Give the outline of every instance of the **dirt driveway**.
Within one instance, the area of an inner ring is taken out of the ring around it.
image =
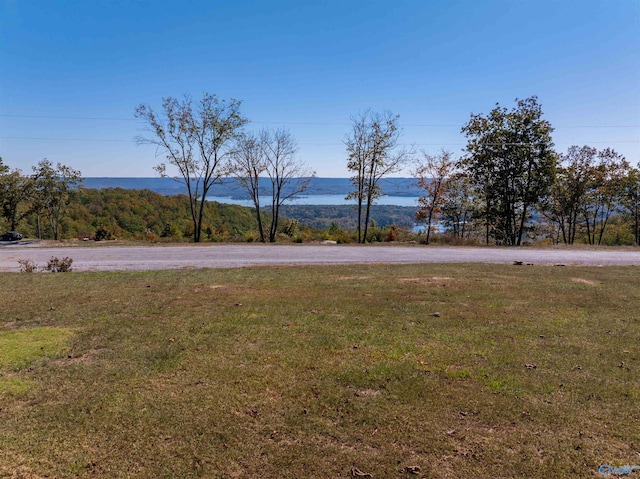
[[[0,249],[0,271],[20,271],[19,260],[29,260],[44,266],[51,257],[72,257],[74,271],[102,271],[219,268],[229,268],[262,265],[284,265],[394,263],[459,263],[463,262],[498,263],[512,263],[516,261],[535,264],[594,265],[640,265],[640,248],[623,249],[545,248],[498,248],[407,245],[346,245],[324,244],[299,245],[227,244],[151,246],[117,246],[104,244],[87,246],[44,246],[35,242],[30,244],[1,244]]]

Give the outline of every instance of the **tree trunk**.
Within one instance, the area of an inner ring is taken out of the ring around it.
[[[278,222],[280,202],[280,191],[278,191],[274,197],[272,201],[272,217],[270,229],[269,240],[273,244],[276,240],[277,228]],[[276,188],[280,188],[278,185]]]
[[[199,203],[199,207],[197,223],[196,228],[195,238],[195,242],[201,242],[201,235],[203,220],[204,209],[205,203],[205,194],[203,191],[203,196]]]
[[[363,237],[362,239],[362,243],[366,243],[370,218],[370,214],[372,198],[368,194],[367,198],[365,214],[364,231]]]
[[[358,199],[358,218],[357,231],[358,243],[362,243],[362,226],[361,228],[362,222],[362,213],[363,205],[362,196],[363,195],[359,194]]]
[[[520,246],[522,242],[522,237],[524,230],[525,221],[527,209],[527,208],[526,204],[523,208],[523,210],[520,222],[517,239],[517,246]]]
[[[266,243],[266,241],[263,223],[262,222],[262,218],[260,210],[259,205],[255,205],[256,211],[256,217],[258,225],[260,240],[262,243]]]
[[[430,238],[431,226],[432,220],[433,208],[431,208],[428,215],[427,222],[427,229],[426,233],[425,244],[429,245]]]
[[[636,246],[640,246],[640,241],[639,220],[639,203],[637,194],[637,190],[636,192],[635,209],[635,226],[634,224],[635,232],[635,242]]]

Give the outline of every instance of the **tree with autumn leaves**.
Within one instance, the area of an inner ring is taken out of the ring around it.
[[[418,210],[415,215],[416,221],[426,225],[424,244],[429,244],[433,223],[441,213],[443,208],[447,201],[448,185],[456,166],[452,152],[443,149],[438,154],[432,155],[423,151],[421,157],[418,161],[412,175],[416,178],[419,187],[425,191],[425,195],[418,197]]]
[[[553,128],[545,118],[536,96],[516,101],[516,107],[509,109],[498,105],[487,115],[475,114],[462,129],[468,140],[463,156],[455,162],[450,153],[443,151],[435,156],[424,153],[413,175],[426,193],[419,198],[416,219],[426,225],[425,243],[429,243],[434,219],[439,218],[450,236],[464,239],[465,235],[483,230],[484,242],[516,246],[527,240],[539,238],[538,231],[546,219],[558,231],[554,238],[567,244],[579,241],[594,245],[603,244],[606,230],[615,215],[630,224],[635,244],[640,244],[639,220],[640,200],[640,173],[621,155],[611,148],[600,150],[587,146],[571,146],[565,155],[554,152],[551,135]]]

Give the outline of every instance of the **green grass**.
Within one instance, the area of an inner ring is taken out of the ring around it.
[[[21,329],[5,329],[12,324],[8,322],[4,329],[0,329],[0,399],[4,396],[23,396],[28,393],[35,384],[35,382],[16,375],[21,369],[39,361],[45,361],[53,357],[58,357],[64,353],[66,340],[73,334],[70,329],[62,328],[36,327]]]
[[[636,267],[591,268],[485,265],[379,265],[375,266],[291,267],[131,273],[5,274],[0,297],[3,313],[0,327],[0,477],[227,478],[349,478],[353,467],[379,478],[412,476],[402,469],[419,465],[421,478],[597,477],[599,464],[638,464],[640,447],[640,270]]]
[[[56,356],[64,353],[64,345],[66,341],[71,335],[72,331],[67,328],[35,327],[30,328],[10,329],[0,330],[0,370],[17,368],[18,369],[32,363],[36,360],[50,356]],[[5,322],[5,329],[7,325]]]

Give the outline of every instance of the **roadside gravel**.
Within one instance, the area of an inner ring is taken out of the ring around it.
[[[72,257],[74,271],[110,271],[221,268],[230,268],[264,265],[357,264],[376,263],[504,263],[580,265],[640,265],[640,249],[574,248],[532,248],[528,247],[512,248],[405,245],[350,245],[318,244],[290,245],[236,244],[121,246],[47,246],[35,242],[22,244],[3,244],[0,248],[0,271],[20,271],[19,260],[29,260],[44,266],[51,257]]]

